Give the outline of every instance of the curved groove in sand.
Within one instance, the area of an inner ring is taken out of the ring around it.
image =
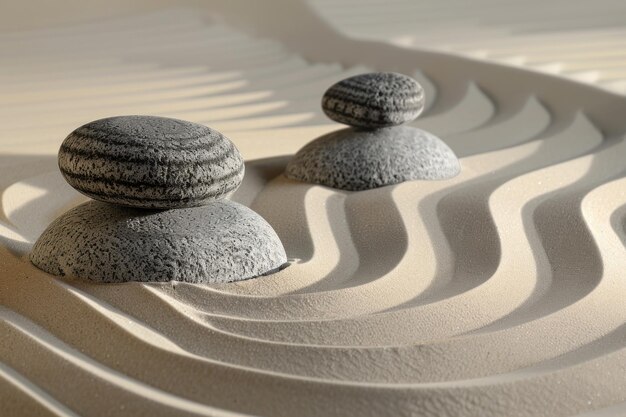
[[[625,28],[623,24],[614,21],[615,16],[625,13],[624,4],[613,0],[602,0],[592,3],[581,2],[574,6],[565,8],[558,2],[547,3],[533,0],[522,8],[519,4],[497,3],[486,0],[477,0],[470,11],[450,6],[456,3],[443,5],[433,0],[416,3],[409,0],[399,0],[364,2],[357,0],[307,0],[333,28],[353,38],[377,40],[405,47],[447,51],[547,73],[551,73],[596,84],[617,92],[626,93]]]

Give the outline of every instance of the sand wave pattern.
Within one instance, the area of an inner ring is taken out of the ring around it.
[[[288,180],[282,174],[289,155],[317,135],[340,127],[323,118],[318,100],[327,85],[369,68],[310,63],[273,41],[251,38],[226,25],[205,21],[194,12],[173,10],[80,26],[6,35],[0,43],[7,64],[0,69],[5,100],[0,118],[2,186],[0,308],[0,402],[7,415],[96,415],[449,416],[617,415],[626,413],[626,225],[625,137],[607,133],[582,111],[562,111],[530,94],[505,96],[471,81],[442,84],[415,70],[428,95],[427,110],[415,125],[440,135],[461,158],[462,174],[447,181],[415,181],[363,192],[345,192]],[[100,285],[49,276],[30,265],[26,258],[35,239],[56,216],[85,199],[64,183],[56,167],[55,152],[67,133],[91,119],[122,113],[157,114],[208,124],[232,138],[247,159],[245,182],[232,199],[252,207],[273,225],[283,242],[292,265],[273,276],[231,284],[197,285],[183,283]]]
[[[338,30],[352,37],[379,40],[406,47],[447,51],[484,60],[518,66],[594,84],[611,91],[626,94],[626,44],[623,40],[626,33],[626,26],[622,17],[626,11],[626,4],[620,0],[604,0],[569,2],[558,0],[528,0],[524,2],[513,1],[473,0],[471,10],[460,0],[425,0],[418,2],[410,0],[306,0]]]

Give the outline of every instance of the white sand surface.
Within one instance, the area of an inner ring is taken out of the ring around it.
[[[303,39],[282,39],[270,20],[256,27],[256,37],[243,32],[236,19],[211,19],[194,9],[168,9],[83,24],[10,33],[0,37],[0,88],[3,98],[0,107],[0,402],[3,415],[169,416],[173,415],[362,416],[598,416],[626,414],[626,178],[626,99],[605,91],[548,76],[433,53],[409,51],[373,42],[350,41],[320,26],[321,40],[305,40],[314,18],[300,14]],[[223,132],[235,142],[247,161],[245,181],[233,199],[253,208],[273,226],[283,241],[292,266],[271,276],[230,284],[98,284],[47,275],[26,260],[34,241],[54,218],[85,199],[64,182],[56,166],[56,152],[63,138],[76,127],[94,119],[119,114],[156,114],[204,123]],[[427,89],[428,109],[415,124],[442,137],[461,158],[462,174],[447,181],[415,181],[363,192],[346,192],[288,180],[281,174],[291,154],[316,136],[341,127],[324,118],[318,103],[325,88],[341,78],[370,69],[397,70],[414,75]],[[314,44],[326,40],[328,47],[319,53]]]
[[[333,27],[351,37],[379,40],[411,48],[445,51],[526,68],[586,82],[626,95],[626,21],[622,18],[626,13],[626,3],[621,0],[474,0],[470,2],[454,0],[307,0]]]

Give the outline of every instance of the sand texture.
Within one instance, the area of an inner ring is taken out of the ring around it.
[[[626,3],[618,0],[599,0],[562,3],[557,0],[495,1],[491,0],[473,0],[471,9],[459,6],[454,0],[371,0],[365,3],[361,0],[306,0],[324,19],[339,32],[354,38],[377,40],[408,48],[446,51],[487,61],[503,63],[585,82],[622,94],[626,94],[626,46],[622,40],[626,34],[626,22],[622,18],[626,13]]]
[[[307,10],[284,3],[284,15],[295,12],[303,35],[317,27],[315,43],[329,46],[321,53],[304,38],[281,42],[277,24],[258,6],[247,6],[262,19],[251,38],[240,29],[227,4],[223,18],[213,21],[194,10],[172,9],[34,31],[5,34],[0,40],[2,107],[0,114],[0,402],[3,416],[188,416],[262,415],[267,416],[601,416],[626,414],[626,190],[625,163],[626,99],[608,92],[557,78],[435,53],[403,50],[389,45],[347,39],[329,29]],[[246,176],[232,200],[252,208],[269,222],[283,242],[291,266],[270,276],[228,284],[154,283],[97,284],[45,274],[27,260],[34,242],[55,217],[87,200],[65,183],[57,167],[56,152],[67,134],[84,123],[114,114],[153,114],[206,124],[232,139],[246,160]],[[373,70],[402,72],[415,77],[426,90],[425,113],[411,125],[429,131],[445,141],[460,159],[460,175],[441,181],[413,181],[357,193],[289,180],[283,174],[290,156],[312,139],[338,128],[323,115],[319,103],[325,89],[344,77]]]

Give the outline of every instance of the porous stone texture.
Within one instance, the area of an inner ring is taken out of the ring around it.
[[[424,91],[417,81],[405,75],[396,73],[366,73],[345,79],[333,85],[326,91],[322,99],[322,109],[329,118],[335,121],[352,126],[369,129],[399,125],[417,118],[424,108]]]
[[[278,270],[288,261],[280,240],[270,225],[260,216],[249,208],[229,200],[223,200],[200,207],[161,211],[114,206],[106,203],[91,201],[76,207],[55,220],[44,232],[34,246],[30,258],[34,265],[50,274],[76,277],[99,282],[115,282],[136,281],[149,282],[173,280],[196,283],[232,282],[264,275]]]
[[[150,116],[118,116],[94,121],[76,129],[63,142],[58,155],[59,168],[69,184],[80,192],[94,199],[126,206],[162,209],[198,206],[230,195],[241,183],[244,173],[244,164],[240,153],[230,140],[218,132],[203,125],[175,119]]]
[[[374,130],[357,130],[348,128],[326,134],[303,147],[290,161],[286,169],[286,176],[291,179],[328,186],[339,189],[353,191],[365,190],[412,180],[436,180],[454,177],[460,172],[460,164],[455,154],[443,141],[428,132],[408,126],[400,126]]]

